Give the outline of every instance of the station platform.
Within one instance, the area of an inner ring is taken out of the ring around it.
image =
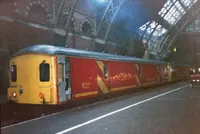
[[[4,127],[1,130],[3,134],[63,134],[67,133],[72,134],[112,134],[110,133],[119,134],[179,134],[200,134],[200,88],[191,88],[187,82],[178,83],[150,89],[139,92],[129,95],[127,95],[96,103],[57,113],[39,118]]]
[[[0,95],[0,99],[1,103],[4,103],[8,101],[7,96],[5,95]]]

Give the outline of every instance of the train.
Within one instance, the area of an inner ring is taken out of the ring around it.
[[[8,100],[15,103],[40,105],[44,104],[49,105],[60,105],[65,104],[70,101],[80,100],[111,93],[119,93],[125,90],[133,90],[150,86],[154,86],[182,80],[187,80],[189,77],[189,67],[186,65],[178,65],[160,61],[148,60],[126,56],[122,56],[114,54],[110,54],[83,50],[56,46],[45,44],[38,44],[23,49],[21,50],[11,57],[9,68],[9,85],[7,94]]]
[[[195,87],[199,87],[200,85],[200,69],[199,65],[194,65],[191,67],[190,68],[189,76],[190,80],[190,86],[191,88]]]

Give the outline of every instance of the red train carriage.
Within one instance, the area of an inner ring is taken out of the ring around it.
[[[152,85],[161,84],[174,80],[182,80],[188,76],[184,73],[177,79],[175,71],[179,71],[180,69],[172,67],[172,69],[169,64],[163,62],[146,60],[135,58],[116,55],[101,53],[87,51],[46,45],[36,45],[24,49],[17,53],[10,61],[11,74],[10,79],[10,85],[8,89],[8,99],[18,103],[41,104],[45,103],[48,104],[61,104],[70,100],[81,99],[108,93],[113,92],[118,92],[123,90],[144,87]],[[187,67],[182,67],[183,69]]]

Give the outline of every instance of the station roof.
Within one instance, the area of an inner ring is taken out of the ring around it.
[[[157,53],[161,54],[165,53],[160,50],[168,51],[169,47],[177,37],[176,33],[180,33],[184,27],[189,26],[190,21],[194,15],[200,12],[200,2],[197,0],[75,0],[71,0],[49,1],[49,8],[57,6],[58,13],[52,13],[46,6],[45,2],[38,0],[39,1],[29,2],[28,1],[26,9],[23,9],[25,14],[23,12],[19,12],[19,8],[16,8],[19,2],[14,2],[15,9],[17,13],[26,16],[30,12],[37,12],[37,16],[42,16],[44,19],[44,15],[50,16],[54,16],[54,19],[47,20],[45,23],[39,23],[42,21],[33,24],[25,17],[26,21],[20,20],[16,22],[18,22],[41,29],[50,30],[63,36],[66,33],[70,31],[68,25],[64,24],[65,27],[59,27],[59,18],[62,18],[64,22],[70,20],[74,20],[74,12],[84,13],[84,15],[91,17],[91,26],[93,23],[93,28],[89,37],[97,39],[102,39],[97,43],[103,44],[111,42],[111,44],[118,45],[131,44],[126,42],[128,40],[136,39],[140,40],[143,44],[147,44],[149,50],[152,54],[156,55]],[[38,7],[31,11],[29,5],[35,5],[36,2],[36,6],[40,5],[44,12],[36,10]],[[12,20],[4,17],[5,16],[0,16],[0,19],[10,21]],[[80,28],[76,28],[78,35],[82,35]],[[74,22],[73,25],[77,25],[75,24],[80,22]],[[3,3],[7,3],[4,0]],[[3,8],[7,8],[6,6]]]
[[[165,0],[165,2],[161,8],[155,12],[155,17],[148,21],[139,28],[140,34],[142,39],[146,41],[149,47],[150,45],[151,49],[154,49],[159,48],[159,45],[162,45],[161,42],[167,34],[168,33],[173,30],[176,29],[177,25],[179,25],[179,21],[180,21],[182,17],[188,13],[190,9],[197,1],[198,0]],[[173,32],[177,32],[179,31],[175,31]]]
[[[112,36],[116,37],[118,33],[120,35],[117,37],[122,37],[129,36],[138,38],[143,41],[143,43],[147,44],[151,52],[155,53],[154,54],[158,52],[164,42],[165,39],[168,38],[169,34],[171,31],[179,33],[179,27],[183,26],[179,23],[184,23],[184,21],[188,21],[187,18],[185,15],[190,14],[189,12],[192,7],[199,1],[197,0],[116,0],[121,2],[123,2],[114,20],[111,30],[110,29],[111,33],[110,36],[115,35]],[[104,0],[105,4],[109,4],[110,0]],[[182,18],[184,18],[185,17],[186,19],[181,22],[180,22]],[[118,6],[114,6],[119,9],[119,3]],[[113,0],[113,4],[118,4],[116,3],[118,2],[114,3],[114,0]],[[112,39],[112,38],[108,36],[108,38],[112,40]],[[120,27],[124,27],[122,28],[120,30]],[[116,38],[113,39],[114,40],[116,40]],[[114,8],[113,11],[115,11]]]

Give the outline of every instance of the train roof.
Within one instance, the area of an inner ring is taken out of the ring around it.
[[[27,53],[36,53],[52,55],[62,55],[78,57],[82,57],[93,58],[101,60],[110,60],[121,61],[125,61],[141,63],[146,63],[163,64],[168,64],[165,62],[149,60],[146,60],[132,57],[124,56],[117,55],[104,53],[89,51],[77,49],[61,47],[49,45],[43,44],[39,44],[41,45],[35,45],[25,48],[18,52],[13,56],[16,56],[21,55]]]

